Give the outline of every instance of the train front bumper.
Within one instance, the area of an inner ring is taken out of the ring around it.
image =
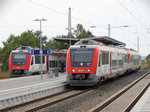
[[[71,74],[67,74],[67,82],[68,82],[70,86],[93,86],[97,84],[98,82],[99,81],[97,76],[95,75],[97,74],[91,74],[87,77],[89,78],[84,79],[84,77],[75,78],[75,75]],[[81,76],[83,75],[81,74],[75,74]]]
[[[10,72],[10,77],[20,76],[25,75],[31,75],[33,73],[28,71],[28,70],[12,70],[8,71]]]

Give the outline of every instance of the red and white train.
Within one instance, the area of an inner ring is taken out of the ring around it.
[[[41,65],[40,60],[39,49],[34,49],[29,46],[23,46],[21,47],[20,47],[15,50],[14,50],[10,53],[9,60],[9,65],[10,77],[17,76],[26,75],[39,74],[41,70]],[[44,73],[48,72],[49,70],[55,67],[58,67],[60,69],[62,63],[66,64],[66,51],[57,51],[47,50],[43,50],[43,58],[42,62],[43,62],[42,66],[43,72]],[[52,52],[50,53],[48,53],[48,51]]]
[[[125,49],[126,48],[121,48],[113,46],[107,46],[100,44],[99,43],[99,42],[92,40],[81,40],[69,48],[67,54],[67,82],[72,86],[92,86],[98,84],[98,82],[101,82],[107,79],[113,78],[123,74],[127,72],[136,71],[138,71],[140,68],[140,55],[137,51]]]

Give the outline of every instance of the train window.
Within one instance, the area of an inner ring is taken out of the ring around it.
[[[139,60],[139,56],[137,55],[135,55],[134,58],[134,64],[138,64]]]
[[[100,66],[100,65],[101,53],[99,56],[99,61],[98,66]]]
[[[27,53],[21,53],[23,52],[19,53],[12,53],[12,64],[15,65],[25,65],[26,63],[27,57]]]
[[[117,60],[112,60],[112,69],[116,69],[117,67]]]
[[[124,62],[128,62],[128,55],[126,53],[124,56]]]
[[[94,52],[95,49],[93,48],[83,48],[79,49],[71,49],[71,63],[72,67],[89,67],[93,64],[92,63]],[[82,65],[79,63],[84,63]]]
[[[133,54],[130,58],[130,62],[133,62]]]
[[[24,59],[28,56],[25,54],[15,54],[14,57],[14,59]]]
[[[118,52],[118,60],[122,60],[122,54],[119,54]]]
[[[57,67],[57,61],[50,61],[50,63],[49,67],[52,68]]]
[[[39,56],[35,56],[35,64],[40,64],[41,63],[40,59],[41,61],[41,57]],[[45,62],[45,56],[43,56],[42,61],[43,65]]]
[[[113,52],[112,55],[112,69],[117,69],[117,57],[118,59],[117,53]]]
[[[118,53],[118,63],[119,67],[122,67],[122,62],[123,64],[122,59],[122,54]]]
[[[33,56],[31,60],[31,65],[33,65]]]
[[[122,60],[119,60],[119,66],[122,67]]]
[[[109,53],[102,53],[102,65],[107,64],[109,64]]]

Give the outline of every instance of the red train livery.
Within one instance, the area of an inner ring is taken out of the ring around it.
[[[69,48],[67,54],[67,79],[68,83],[72,86],[92,86],[98,84],[98,83],[110,78],[116,77],[123,74],[127,72],[136,71],[138,71],[140,68],[140,55],[137,51],[131,50],[124,48],[113,46],[107,46],[103,45],[96,41],[92,40],[83,40],[85,39],[81,40],[74,45]]]
[[[26,75],[39,74],[41,70],[41,64],[40,60],[39,49],[34,49],[29,46],[23,46],[21,47],[20,47],[15,50],[14,50],[10,53],[9,60],[9,65],[10,77],[17,76]],[[49,71],[49,69],[51,69],[55,67],[58,67],[60,70],[61,64],[66,62],[66,52],[58,51],[53,51],[54,52],[52,53],[48,53],[48,51],[52,51],[52,50],[43,50],[42,65],[42,69],[44,74],[45,73]],[[43,52],[45,51],[45,53]]]

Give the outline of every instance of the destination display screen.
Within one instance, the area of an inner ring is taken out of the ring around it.
[[[15,56],[14,54],[14,59],[25,59],[27,55],[25,54],[16,54]]]

